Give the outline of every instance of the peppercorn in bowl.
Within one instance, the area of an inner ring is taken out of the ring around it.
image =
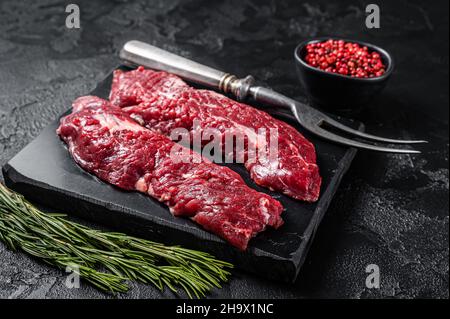
[[[296,47],[294,54],[297,72],[303,89],[311,102],[315,105],[333,112],[352,112],[361,110],[373,100],[385,86],[392,73],[394,65],[391,55],[383,49],[375,45],[359,41],[335,38],[319,38],[306,41]]]

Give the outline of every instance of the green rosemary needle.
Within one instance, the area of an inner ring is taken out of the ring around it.
[[[16,250],[20,249],[50,264],[63,269],[69,267],[76,270],[81,277],[103,291],[114,293],[125,292],[129,289],[127,282],[131,280],[154,285],[162,290],[166,287],[178,294],[180,288],[191,298],[196,297],[201,298],[214,287],[221,288],[221,283],[226,281],[231,273],[226,269],[233,268],[231,264],[216,259],[209,254],[176,246],[169,246],[120,233],[95,230],[69,220],[62,214],[53,214],[42,212],[27,201],[20,195],[10,190],[0,182],[0,241],[4,242],[10,249]]]

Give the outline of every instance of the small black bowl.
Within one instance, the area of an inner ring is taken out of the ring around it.
[[[380,47],[367,43],[359,41],[329,37],[324,37],[303,42],[297,46],[294,53],[297,73],[300,79],[301,84],[312,104],[328,111],[342,113],[351,113],[361,111],[364,106],[368,105],[373,99],[385,86],[392,73],[394,67],[394,63],[390,54]],[[323,42],[329,39],[338,40],[343,40],[346,42],[357,43],[362,46],[367,46],[370,52],[374,51],[380,54],[382,60],[386,67],[386,71],[381,77],[367,78],[358,78],[327,72],[309,65],[304,59],[306,55],[306,46],[311,43]]]

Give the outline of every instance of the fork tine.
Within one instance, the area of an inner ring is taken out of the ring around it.
[[[358,148],[389,153],[413,154],[417,154],[422,152],[415,150],[411,150],[391,148],[373,145],[360,142],[345,138],[325,130],[317,125],[308,125],[304,127],[313,133],[324,138],[335,142],[341,144]]]
[[[336,128],[341,130],[359,137],[365,138],[370,140],[389,143],[398,144],[409,144],[428,143],[427,141],[423,140],[401,140],[385,138],[373,135],[353,129],[336,121],[331,118],[327,116],[324,116],[324,122]]]
[[[255,101],[257,101],[284,109],[282,110],[289,109],[294,116],[298,123],[311,132],[323,138],[345,145],[358,148],[376,151],[391,153],[416,154],[422,152],[415,150],[410,150],[384,147],[365,143],[346,138],[340,136],[325,130],[319,126],[324,122],[337,126],[337,128],[354,134],[360,132],[350,129],[338,122],[335,122],[331,119],[321,112],[303,103],[296,101],[276,92],[266,88],[254,86],[250,88],[250,92]],[[398,143],[401,142],[397,140],[385,139],[367,134],[366,136],[358,134],[359,136],[387,142],[394,142]],[[285,116],[284,112],[273,111],[269,109],[268,112],[280,114]]]

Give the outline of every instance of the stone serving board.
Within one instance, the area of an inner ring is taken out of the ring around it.
[[[107,226],[115,230],[170,244],[175,244],[212,253],[219,258],[232,262],[236,267],[271,279],[289,282],[295,281],[319,225],[337,189],[342,177],[349,167],[357,150],[336,145],[310,135],[299,126],[292,122],[316,147],[318,162],[323,180],[320,199],[315,203],[304,203],[270,191],[254,184],[246,170],[242,166],[233,164],[227,165],[241,175],[249,186],[259,191],[264,192],[279,200],[286,209],[282,214],[285,224],[278,230],[268,229],[251,240],[248,249],[244,252],[239,251],[218,237],[204,230],[188,219],[173,217],[166,206],[141,193],[124,191],[99,180],[94,176],[82,170],[71,158],[64,144],[55,133],[60,119],[57,119],[3,167],[3,174],[8,187],[25,195],[27,199]],[[90,94],[108,98],[112,75],[110,75]]]

